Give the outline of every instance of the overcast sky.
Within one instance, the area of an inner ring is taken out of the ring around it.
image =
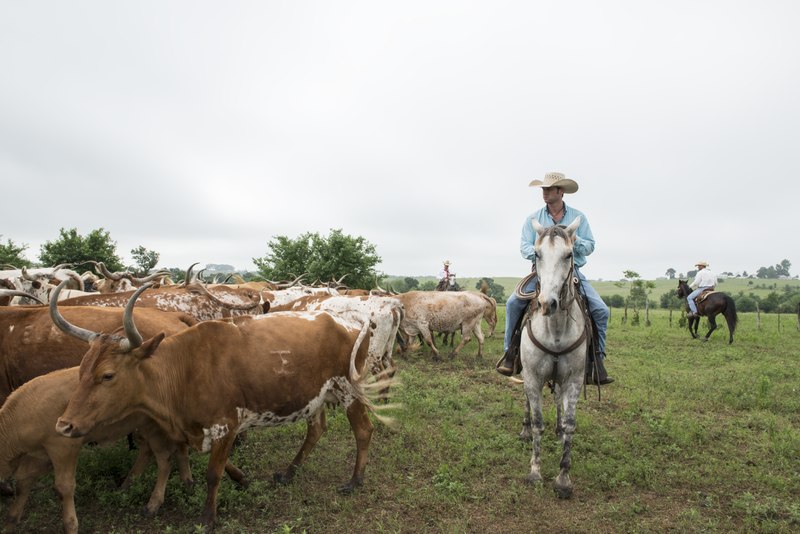
[[[388,275],[435,275],[447,258],[458,276],[523,276],[530,268],[518,251],[524,217],[542,206],[541,192],[527,183],[557,170],[578,181],[580,190],[564,199],[588,216],[597,244],[583,272],[591,279],[619,279],[628,268],[651,280],[671,268],[684,273],[705,259],[714,271],[749,272],[790,259],[794,275],[800,271],[797,207],[800,193],[800,1],[505,1],[138,1],[0,1],[0,236],[28,246],[27,257],[36,262],[42,243],[56,240],[62,227],[84,234],[101,227],[109,231],[124,262],[132,263],[130,250],[139,246],[161,253],[160,267],[188,267],[192,263],[228,263],[239,269],[255,269],[252,258],[266,255],[271,238],[337,229],[372,242],[383,262],[377,268]]]

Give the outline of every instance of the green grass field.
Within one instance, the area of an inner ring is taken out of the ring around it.
[[[692,340],[667,311],[655,311],[651,327],[622,325],[618,314],[613,316],[608,337],[608,370],[617,382],[603,388],[600,401],[594,388],[580,402],[572,458],[573,499],[558,500],[548,484],[558,471],[560,447],[553,433],[555,414],[551,395],[545,397],[546,430],[543,442],[543,474],[548,481],[542,488],[525,484],[531,447],[517,439],[523,414],[521,389],[492,370],[501,352],[500,332],[487,342],[484,359],[477,359],[474,339],[457,357],[434,363],[427,348],[397,359],[399,383],[394,389],[394,401],[403,404],[393,428],[376,423],[364,487],[352,496],[340,496],[335,489],[351,475],[356,446],[342,410],[329,411],[329,429],[291,486],[274,485],[271,473],[284,468],[302,443],[305,424],[252,431],[232,459],[250,475],[251,487],[240,491],[226,478],[221,485],[217,532],[230,533],[610,532],[797,532],[800,528],[800,342],[796,316],[762,315],[759,330],[754,314],[741,314],[736,340],[729,346],[724,326],[706,343]],[[207,456],[192,455],[196,489],[183,488],[175,472],[170,480],[165,504],[157,518],[140,516],[155,477],[154,467],[126,493],[111,489],[124,475],[135,456],[123,443],[110,448],[87,448],[82,455],[78,476],[77,506],[82,532],[123,533],[194,533],[205,496],[204,468]],[[47,477],[37,485],[20,532],[59,532],[60,508]]]

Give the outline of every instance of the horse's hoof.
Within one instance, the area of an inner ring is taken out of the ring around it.
[[[703,337],[702,342],[704,342],[704,343],[708,341],[708,338],[704,338]]]
[[[559,499],[571,499],[573,492],[572,486],[567,486],[565,487],[554,485],[554,490],[556,494]]]
[[[532,473],[528,475],[527,475],[525,479],[525,482],[531,485],[537,485],[542,483],[543,481],[541,475]]]

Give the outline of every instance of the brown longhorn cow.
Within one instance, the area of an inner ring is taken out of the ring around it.
[[[56,421],[66,407],[70,396],[78,385],[78,367],[55,371],[33,379],[14,391],[0,409],[0,477],[14,476],[16,480],[16,496],[14,502],[8,507],[5,532],[13,531],[21,519],[24,508],[36,480],[41,476],[54,470],[54,486],[62,505],[62,517],[65,533],[70,534],[78,533],[78,521],[74,502],[76,465],[80,450],[85,443],[103,443],[115,441],[136,430],[141,438],[138,457],[122,486],[126,489],[134,479],[141,474],[149,461],[151,453],[155,456],[158,467],[158,477],[149,501],[145,508],[149,515],[155,514],[163,503],[166,487],[170,472],[170,455],[176,453],[181,479],[188,485],[193,484],[186,446],[172,442],[154,422],[142,414],[135,414],[115,423],[99,427],[80,439],[69,439],[55,431]]]
[[[78,366],[87,349],[86,343],[61,332],[53,323],[46,306],[15,306],[11,307],[0,307],[0,406],[14,389],[33,378],[57,369]],[[58,306],[62,313],[71,323],[100,332],[112,332],[122,327],[124,310],[120,308],[104,308],[92,306]],[[152,336],[162,332],[171,335],[187,328],[197,322],[192,316],[178,312],[166,312],[153,308],[137,308],[134,313],[136,321],[144,335]]]
[[[261,297],[257,291],[247,288],[238,289],[220,285],[208,287],[198,281],[185,285],[164,286],[152,289],[136,301],[138,306],[156,308],[166,311],[180,311],[191,315],[198,321],[227,318],[232,316],[261,314],[264,309],[261,304]],[[134,291],[90,295],[62,300],[60,306],[98,306],[123,308],[131,298]]]
[[[343,404],[356,440],[356,459],[352,477],[340,491],[349,492],[362,484],[373,427],[369,415],[372,406],[363,377],[368,354],[368,324],[355,325],[324,312],[285,312],[254,317],[238,317],[234,320],[202,322],[179,334],[166,338],[162,334],[144,340],[126,312],[126,338],[101,336],[69,324],[58,313],[58,306],[52,305],[53,321],[67,332],[91,343],[81,363],[79,384],[56,428],[67,437],[82,437],[101,424],[116,421],[140,410],[170,431],[170,437],[210,454],[206,477],[208,490],[202,521],[206,528],[213,528],[216,516],[216,500],[220,478],[236,434],[255,426],[276,426],[304,419],[308,422],[307,435],[302,447],[281,477],[288,482],[326,429],[324,405],[329,402]],[[143,287],[134,294],[126,310],[130,308]]]
[[[327,294],[318,294],[301,297],[282,306],[270,308],[270,313],[282,311],[324,311],[362,322],[370,322],[369,365],[376,378],[393,377],[395,372],[393,358],[394,344],[400,324],[404,316],[403,304],[397,298],[374,296],[334,296]],[[388,394],[388,390],[383,390],[381,396]]]

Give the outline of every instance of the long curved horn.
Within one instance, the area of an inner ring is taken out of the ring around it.
[[[60,283],[53,291],[50,297],[49,309],[51,318],[56,326],[66,334],[78,338],[90,344],[99,334],[73,325],[66,321],[59,312],[57,304],[60,292],[69,280],[65,280]]]
[[[205,286],[205,284],[200,283],[196,285],[214,302],[224,308],[231,310],[250,310],[259,304],[258,302],[254,304],[250,305],[234,305],[223,301],[218,298],[211,293]]]
[[[131,281],[135,283],[142,284],[148,283],[148,282],[152,281],[158,277],[170,274],[170,270],[162,269],[151,274],[143,278],[131,277]]]
[[[64,264],[59,264],[54,267],[52,272],[54,273],[59,270],[63,268],[72,268],[74,265],[71,263],[62,263]]]
[[[42,305],[48,304],[39,298],[31,294],[24,291],[13,289],[0,289],[0,297],[13,297],[17,296],[30,299],[35,301]]]
[[[127,352],[142,345],[143,339],[135,325],[133,317],[133,310],[136,301],[143,291],[153,286],[153,282],[148,282],[136,290],[129,300],[125,307],[123,318],[123,324],[126,337],[120,344],[121,349]]]
[[[64,271],[68,277],[76,281],[79,287],[77,288],[81,291],[85,291],[85,287],[83,279],[74,271],[71,269]]]
[[[8,264],[2,264],[1,266],[0,264],[0,269],[5,270],[18,270],[18,268],[12,265]]]
[[[115,281],[119,281],[123,278],[123,274],[118,274],[112,273],[108,270],[103,262],[95,262],[96,266],[99,270],[101,274],[107,278]]]
[[[294,286],[299,283],[302,279],[308,273],[304,273],[294,279],[291,283],[283,282],[276,282],[268,281],[273,284],[280,289],[287,289]]]
[[[23,266],[21,270],[21,275],[23,279],[31,281],[35,281],[38,280],[29,274],[28,275],[27,269]]]
[[[199,262],[196,262],[193,264],[187,269],[184,281],[182,285],[185,287],[186,286],[190,283],[191,283],[192,277],[192,271],[194,267],[195,266],[199,264]]]

